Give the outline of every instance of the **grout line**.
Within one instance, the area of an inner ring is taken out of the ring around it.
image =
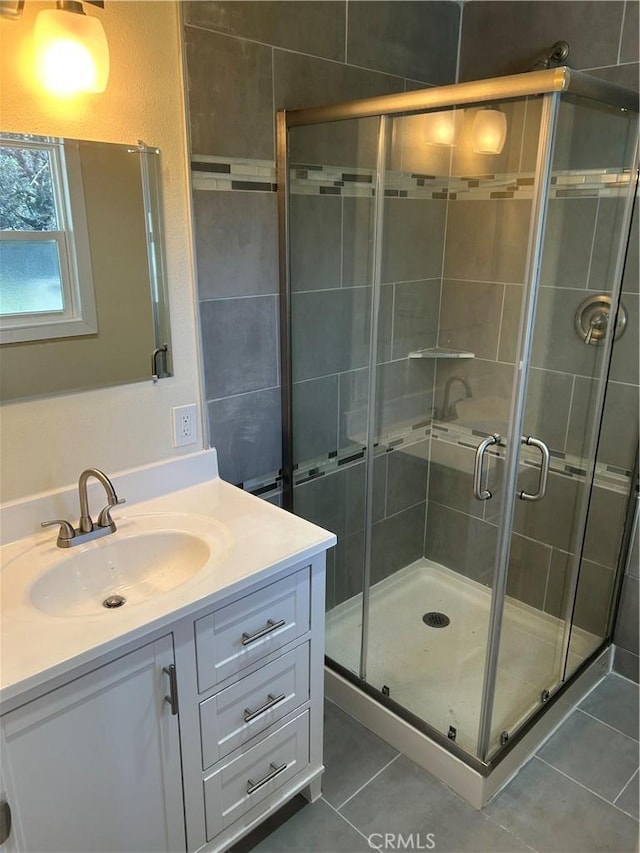
[[[614,799],[613,804],[616,805],[617,801],[628,787],[635,777],[640,773],[640,769],[637,768],[623,787],[619,793]]]
[[[363,838],[369,843],[369,839],[360,829],[352,823],[340,812],[330,803],[322,796],[322,800],[343,820],[354,830]]]
[[[584,290],[590,290],[589,285],[591,278],[592,265],[595,249],[595,245],[598,232],[598,222],[600,210],[600,199],[598,196],[597,200],[592,234],[591,235],[591,244],[587,272],[585,280]]]
[[[584,784],[580,782],[536,754],[534,759],[536,759],[575,784],[593,795],[603,802],[621,812],[622,810],[615,806],[613,802],[607,799],[603,796],[594,791]]]
[[[244,294],[225,296],[219,296],[209,297],[198,299],[199,303],[205,303],[238,300],[272,298],[278,301],[279,293],[276,291],[272,293]]]
[[[393,360],[394,354],[395,332],[395,318],[396,308],[397,286],[395,282],[391,284],[392,290],[391,318],[390,341],[390,359]]]
[[[491,815],[490,815],[485,812],[483,806],[479,813],[484,816],[486,820],[503,830],[507,835],[511,836],[517,840],[532,853],[539,853],[538,849],[533,847],[526,842],[510,828],[502,824]],[[499,794],[504,788],[497,792]],[[503,787],[507,787],[508,783]]]
[[[466,518],[476,521],[480,521],[492,527],[498,528],[498,523],[484,520],[482,516],[476,516],[441,503],[432,499],[430,502],[451,512],[453,512]],[[536,539],[531,541],[537,541]]]
[[[349,0],[345,0],[345,26],[344,49],[344,61],[345,65],[348,64],[348,44],[349,22]]]
[[[627,10],[628,0],[625,0],[623,7],[620,28],[619,40],[618,44],[617,59],[616,64],[619,65],[621,58],[623,36]]]
[[[613,669],[612,668],[608,674],[614,676],[617,678],[621,678],[626,682],[633,685],[637,690],[640,686],[637,681],[633,680]]]
[[[520,142],[519,161],[519,168],[518,170],[521,174],[523,171],[522,165],[523,159],[524,148],[527,126],[527,122],[528,108],[529,98],[524,98],[524,107],[522,123],[522,133]]]
[[[630,60],[632,61],[620,62],[607,65],[603,65],[592,67],[580,69],[582,73],[583,72],[602,70],[604,69],[622,67],[634,65],[638,65],[638,60]]]
[[[401,753],[398,753],[378,771],[362,785],[340,805],[335,807],[338,812],[343,808],[366,787],[400,757]]]
[[[206,404],[241,397],[273,390],[280,390],[281,386],[279,384],[253,390],[217,397],[207,398],[205,402]]]
[[[459,20],[457,46],[456,69],[455,79],[456,83],[460,83],[460,71],[462,48],[463,19],[464,11],[464,1],[459,6],[460,15]]]
[[[275,51],[280,51],[284,53],[296,55],[329,63],[340,66],[344,66],[348,63],[340,59],[335,59],[317,54],[307,53],[291,48],[260,41],[256,39],[225,32],[220,30],[198,24],[189,23],[185,23],[185,28],[202,31],[241,42],[246,42],[259,45]],[[376,69],[367,66],[350,63],[349,67],[364,70],[385,79],[398,81],[398,89],[393,91],[403,92],[404,78],[398,75]]]
[[[564,439],[563,446],[560,448],[561,452],[566,452],[569,436],[570,426],[572,418],[572,413],[577,375],[573,374],[572,383],[568,409],[567,422]]]
[[[321,293],[337,291],[360,290],[372,289],[370,284],[350,284],[346,285],[339,285],[334,287],[316,288],[305,290],[294,290],[291,295],[296,295],[314,293]],[[430,278],[421,278],[412,280],[393,282],[394,281],[381,282],[381,287],[387,287],[396,284],[426,284],[432,282],[441,281],[437,275]],[[241,298],[243,297],[212,297],[215,298]]]
[[[542,608],[544,612],[549,612],[547,609],[547,599],[548,593],[549,581],[551,574],[551,569],[553,553],[553,547],[548,545],[549,549],[549,558],[548,562],[544,593],[543,600],[543,606]]]
[[[506,285],[502,283],[503,293],[501,303],[501,311],[499,324],[498,329],[498,333],[496,345],[495,356],[496,363],[499,357],[503,328],[504,311],[506,299]]]
[[[593,715],[583,709],[579,706],[575,709],[577,710],[594,720],[600,723],[615,732],[627,738],[637,745],[638,744],[638,740],[632,736],[629,735],[612,725],[606,722],[600,718]]]
[[[426,504],[426,501],[423,497],[423,499],[392,514],[385,517],[385,518],[373,523],[375,524],[379,524],[385,521],[400,515],[401,514],[415,508]]]

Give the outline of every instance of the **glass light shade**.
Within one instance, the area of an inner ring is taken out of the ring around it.
[[[464,112],[461,110],[446,110],[427,114],[424,116],[423,133],[423,139],[428,144],[452,147],[456,145],[462,126],[464,118]]]
[[[506,141],[507,123],[505,112],[487,109],[478,111],[473,121],[471,132],[471,140],[473,152],[483,154],[500,154]]]
[[[43,86],[53,94],[67,96],[82,92],[102,92],[106,89],[109,73],[109,50],[105,33],[100,20],[80,13],[57,9],[47,9],[39,12],[36,18],[34,33],[34,46],[38,75]]]

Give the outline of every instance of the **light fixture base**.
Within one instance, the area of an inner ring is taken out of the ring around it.
[[[61,11],[71,12],[84,15],[85,13],[80,0],[56,0],[56,8]]]
[[[21,17],[24,6],[25,0],[0,0],[0,18],[4,18],[12,20],[17,20]]]

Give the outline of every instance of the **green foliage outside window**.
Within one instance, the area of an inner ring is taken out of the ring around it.
[[[0,230],[21,231],[57,231],[57,224],[49,158],[49,152],[41,149],[0,146],[0,197],[2,201],[0,208]]]

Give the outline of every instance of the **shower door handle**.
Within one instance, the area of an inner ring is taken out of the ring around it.
[[[519,495],[520,499],[526,501],[538,501],[543,499],[546,493],[550,462],[550,452],[546,443],[541,440],[531,436],[522,437],[522,442],[527,445],[536,447],[541,451],[542,459],[537,493],[530,494],[525,491],[521,491]]]
[[[500,434],[495,434],[483,440],[478,446],[476,450],[474,471],[473,484],[473,493],[475,498],[481,501],[489,500],[492,496],[492,492],[488,489],[483,489],[482,484],[484,460],[484,456],[487,449],[490,445],[500,444],[501,438]]]

